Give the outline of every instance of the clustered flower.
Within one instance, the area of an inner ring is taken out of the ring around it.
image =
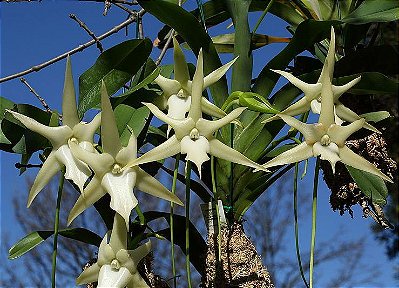
[[[174,79],[168,79],[160,75],[154,80],[162,89],[161,101],[156,101],[158,107],[152,103],[144,103],[156,117],[165,122],[174,133],[163,143],[137,158],[137,140],[133,132],[126,147],[122,146],[108,94],[104,82],[101,88],[101,112],[89,123],[81,122],[78,116],[70,61],[68,57],[65,79],[62,110],[63,114],[63,125],[56,127],[49,127],[41,124],[35,120],[13,111],[7,111],[28,128],[48,138],[53,147],[38,174],[28,197],[28,206],[53,176],[65,166],[65,178],[71,180],[79,187],[81,194],[71,211],[68,220],[68,225],[81,213],[107,193],[111,196],[110,207],[116,212],[109,242],[106,235],[100,245],[97,262],[83,271],[77,280],[78,285],[98,281],[98,287],[149,287],[137,270],[137,263],[150,252],[150,241],[134,250],[127,250],[127,237],[131,212],[139,203],[133,193],[134,187],[151,195],[182,205],[183,203],[157,180],[139,167],[139,165],[167,158],[180,153],[186,155],[186,161],[192,161],[197,167],[201,176],[201,165],[209,159],[208,153],[218,158],[267,172],[267,168],[301,161],[314,156],[330,162],[333,172],[336,162],[340,161],[355,168],[377,175],[387,181],[392,180],[367,160],[351,151],[345,144],[348,137],[363,127],[373,131],[378,131],[354,112],[339,102],[339,97],[359,81],[360,77],[342,86],[336,86],[332,84],[334,64],[335,36],[332,28],[330,47],[320,76],[316,84],[308,84],[283,71],[274,71],[285,77],[304,92],[304,97],[267,121],[279,118],[303,134],[305,141],[293,148],[282,153],[265,164],[261,165],[249,159],[241,153],[219,141],[214,134],[222,127],[236,120],[246,108],[240,107],[227,114],[202,96],[202,92],[209,86],[219,80],[233,64],[235,59],[204,77],[202,49],[199,53],[194,78],[190,80],[187,63],[178,43],[174,38]],[[320,114],[318,122],[314,124],[303,123],[292,116],[301,114],[311,109]],[[101,154],[93,147],[93,137],[101,123]],[[219,118],[215,120],[203,119],[203,113]],[[341,126],[342,120],[350,122],[349,126]],[[167,115],[161,111],[167,109]]]

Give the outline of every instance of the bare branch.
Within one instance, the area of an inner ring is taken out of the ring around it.
[[[84,22],[77,18],[78,17],[74,14],[70,14],[69,17],[78,23],[80,27],[81,27],[96,41],[96,45],[100,52],[101,53],[104,51],[103,47],[101,43],[97,37],[95,35],[88,27]]]
[[[96,43],[94,39],[81,45],[56,57],[38,65],[32,67],[28,69],[11,75],[0,79],[0,83],[26,75],[30,73],[39,71],[44,68],[61,60],[67,57],[68,55],[72,55],[78,52],[80,52]],[[126,20],[105,33],[99,36],[98,35],[98,40],[102,40],[119,31],[130,24],[136,21],[138,15],[142,15],[145,13],[145,9],[141,9],[136,16],[133,15]]]
[[[24,85],[28,87],[29,91],[40,101],[42,105],[45,109],[47,112],[52,113],[52,111],[46,102],[32,87],[26,80],[25,78],[20,78],[20,80]]]
[[[118,3],[118,4],[131,5],[138,5],[138,2],[134,0],[130,1],[124,0],[93,0],[80,0],[78,1],[85,2],[100,2],[104,3],[105,2],[109,2],[113,4]]]

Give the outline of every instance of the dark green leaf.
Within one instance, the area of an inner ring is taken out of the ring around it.
[[[15,259],[23,255],[28,252],[35,247],[40,244],[53,234],[53,231],[37,231],[29,234],[21,239],[9,249],[9,253],[8,258],[11,259]]]
[[[347,165],[345,165],[353,179],[356,183],[360,189],[366,196],[372,200],[372,202],[377,204],[382,205],[386,204],[386,199],[388,195],[388,191],[385,182],[379,177],[373,174],[363,171],[359,170]]]
[[[98,58],[95,64],[80,76],[79,81],[79,99],[78,112],[81,117],[86,111],[100,103],[100,92],[101,82],[104,81],[109,95],[113,95],[117,91],[135,75],[146,61],[150,54],[152,46],[150,39],[136,39],[123,42],[103,52]]]
[[[79,241],[84,243],[93,245],[99,247],[102,239],[100,236],[93,232],[87,229],[83,228],[71,228],[67,229],[63,229],[59,231],[59,234],[64,237]]]
[[[346,23],[357,24],[361,24],[373,22],[385,22],[394,21],[399,19],[399,5],[398,1],[394,0],[367,0],[363,1],[361,5],[346,17],[342,21]]]

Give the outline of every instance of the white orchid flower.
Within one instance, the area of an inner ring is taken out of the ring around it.
[[[322,71],[316,84],[310,84],[305,82],[287,72],[279,70],[271,70],[283,76],[295,86],[304,92],[304,96],[296,102],[285,109],[280,113],[285,115],[294,116],[305,113],[311,109],[313,113],[320,114],[321,108],[321,93],[323,86],[330,86],[333,94],[334,107],[335,123],[342,124],[344,121],[351,122],[361,119],[361,117],[353,111],[341,103],[339,99],[343,94],[359,82],[362,76],[358,77],[346,84],[341,86],[332,85],[335,59],[335,35],[333,27],[331,27],[331,39],[329,49],[322,70]],[[363,127],[374,132],[380,133],[375,127],[364,121]],[[265,120],[264,122],[269,122],[278,119],[278,114]]]
[[[173,37],[174,51],[174,79],[169,79],[160,75],[154,81],[159,85],[163,91],[161,104],[159,105],[162,110],[166,108],[168,109],[167,115],[171,118],[180,120],[185,118],[187,113],[190,109],[192,93],[192,82],[190,79],[187,63],[177,40]],[[219,80],[235,62],[237,58],[236,58],[216,70],[212,72],[204,78],[204,84],[202,89],[205,90],[205,89]],[[201,103],[202,111],[208,115],[220,118],[226,115],[224,111],[210,102],[205,97],[201,97]]]
[[[209,159],[208,154],[229,161],[254,168],[258,170],[268,171],[264,167],[254,162],[239,152],[217,140],[213,135],[218,129],[231,122],[239,116],[246,108],[237,108],[222,118],[214,121],[207,120],[202,118],[202,93],[204,83],[202,49],[198,56],[197,66],[192,85],[192,94],[191,105],[188,113],[188,117],[181,120],[172,118],[163,113],[159,108],[150,103],[144,103],[156,117],[168,124],[174,129],[175,134],[165,142],[146,153],[140,157],[129,162],[123,169],[128,169],[137,165],[159,160],[178,154],[178,153],[187,154],[186,159],[192,161],[197,167],[201,175],[201,164]]]
[[[150,288],[137,270],[137,264],[151,251],[151,242],[149,241],[146,243],[133,250],[127,250],[127,230],[123,218],[116,212],[109,242],[107,233],[101,242],[98,253],[98,261],[83,271],[75,282],[79,285],[87,284],[94,282],[98,282],[97,288],[108,288],[112,287],[117,288]]]
[[[88,164],[90,168],[94,171],[94,176],[80,196],[72,209],[68,218],[68,225],[82,212],[87,208],[92,205],[107,193],[111,195],[111,200],[110,207],[121,215],[125,220],[127,226],[129,222],[129,217],[133,208],[139,203],[133,193],[133,188],[136,187],[141,191],[149,194],[178,204],[183,205],[177,196],[173,194],[167,189],[156,179],[137,166],[122,170],[122,167],[135,160],[137,156],[137,140],[133,132],[126,147],[122,147],[121,144],[114,114],[111,105],[104,82],[102,83],[101,92],[101,107],[102,111],[101,130],[101,138],[103,150],[102,154],[94,153],[90,153],[79,147],[74,141],[70,141],[70,145],[73,155],[80,160]]]
[[[392,180],[378,169],[371,163],[364,158],[351,151],[345,144],[346,139],[355,132],[361,129],[364,125],[365,119],[359,119],[346,126],[342,126],[335,124],[334,111],[334,107],[332,85],[327,82],[322,82],[327,84],[322,86],[321,97],[322,100],[320,116],[317,124],[307,124],[302,122],[291,116],[283,114],[278,114],[279,117],[289,125],[301,132],[306,141],[289,150],[282,153],[265,164],[264,167],[269,168],[275,166],[299,162],[308,158],[320,156],[321,159],[329,161],[335,174],[335,163],[339,161],[354,168],[371,173],[380,177],[387,181],[392,182]],[[328,59],[325,64],[327,70],[330,64]],[[322,75],[327,78],[327,74]]]
[[[91,172],[87,165],[73,156],[68,145],[68,140],[74,140],[84,151],[94,152],[93,141],[93,136],[100,124],[101,118],[98,113],[90,123],[80,122],[77,111],[76,104],[76,99],[70,60],[68,56],[67,61],[64,86],[62,108],[63,115],[62,126],[54,127],[46,126],[31,118],[11,110],[7,110],[15,118],[21,122],[27,128],[43,136],[49,140],[53,147],[51,152],[43,164],[31,188],[28,198],[28,202],[27,206],[29,207],[34,199],[41,190],[47,185],[51,178],[65,166],[66,167],[65,178],[73,181],[79,188],[82,192],[85,183],[91,174]]]

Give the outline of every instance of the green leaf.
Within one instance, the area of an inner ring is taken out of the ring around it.
[[[386,205],[386,199],[388,195],[388,190],[384,181],[379,177],[370,173],[356,169],[350,166],[345,165],[353,179],[356,183],[361,191],[369,198],[375,203],[379,205]]]
[[[385,22],[394,21],[399,19],[399,5],[398,1],[394,0],[368,0],[363,2],[361,5],[346,17],[342,21],[346,23],[357,24],[361,24],[373,22]]]
[[[122,146],[127,146],[131,133],[129,130],[129,126],[132,129],[136,137],[140,134],[146,123],[150,113],[149,109],[146,107],[142,107],[138,109],[133,108],[127,105],[121,104],[115,108],[114,113],[121,142]]]
[[[83,228],[70,228],[68,229],[63,229],[59,231],[59,235],[71,239],[76,240],[81,242],[99,247],[102,240],[102,238],[97,234],[87,229]]]
[[[11,259],[15,259],[23,255],[31,250],[40,244],[53,234],[53,231],[37,231],[29,234],[21,239],[9,249],[9,253],[8,258]]]
[[[204,71],[206,75],[222,66],[220,59],[210,37],[196,18],[191,14],[178,5],[159,0],[145,1],[147,0],[138,0],[139,4],[148,12],[152,14],[162,22],[176,30],[176,31],[188,44],[197,56],[201,47],[203,49],[204,61]],[[210,88],[215,104],[220,107],[228,94],[226,77],[222,77],[217,83],[213,84]]]
[[[374,112],[371,112],[359,115],[361,118],[365,118],[366,121],[371,122],[378,122],[386,119],[390,117],[390,113],[387,111],[378,111]]]
[[[78,112],[81,117],[86,111],[100,103],[100,92],[101,82],[104,81],[109,95],[112,95],[116,92],[135,75],[146,61],[151,52],[152,44],[149,39],[136,39],[123,42],[105,51],[99,56],[94,65],[82,74],[79,78],[79,97]]]

